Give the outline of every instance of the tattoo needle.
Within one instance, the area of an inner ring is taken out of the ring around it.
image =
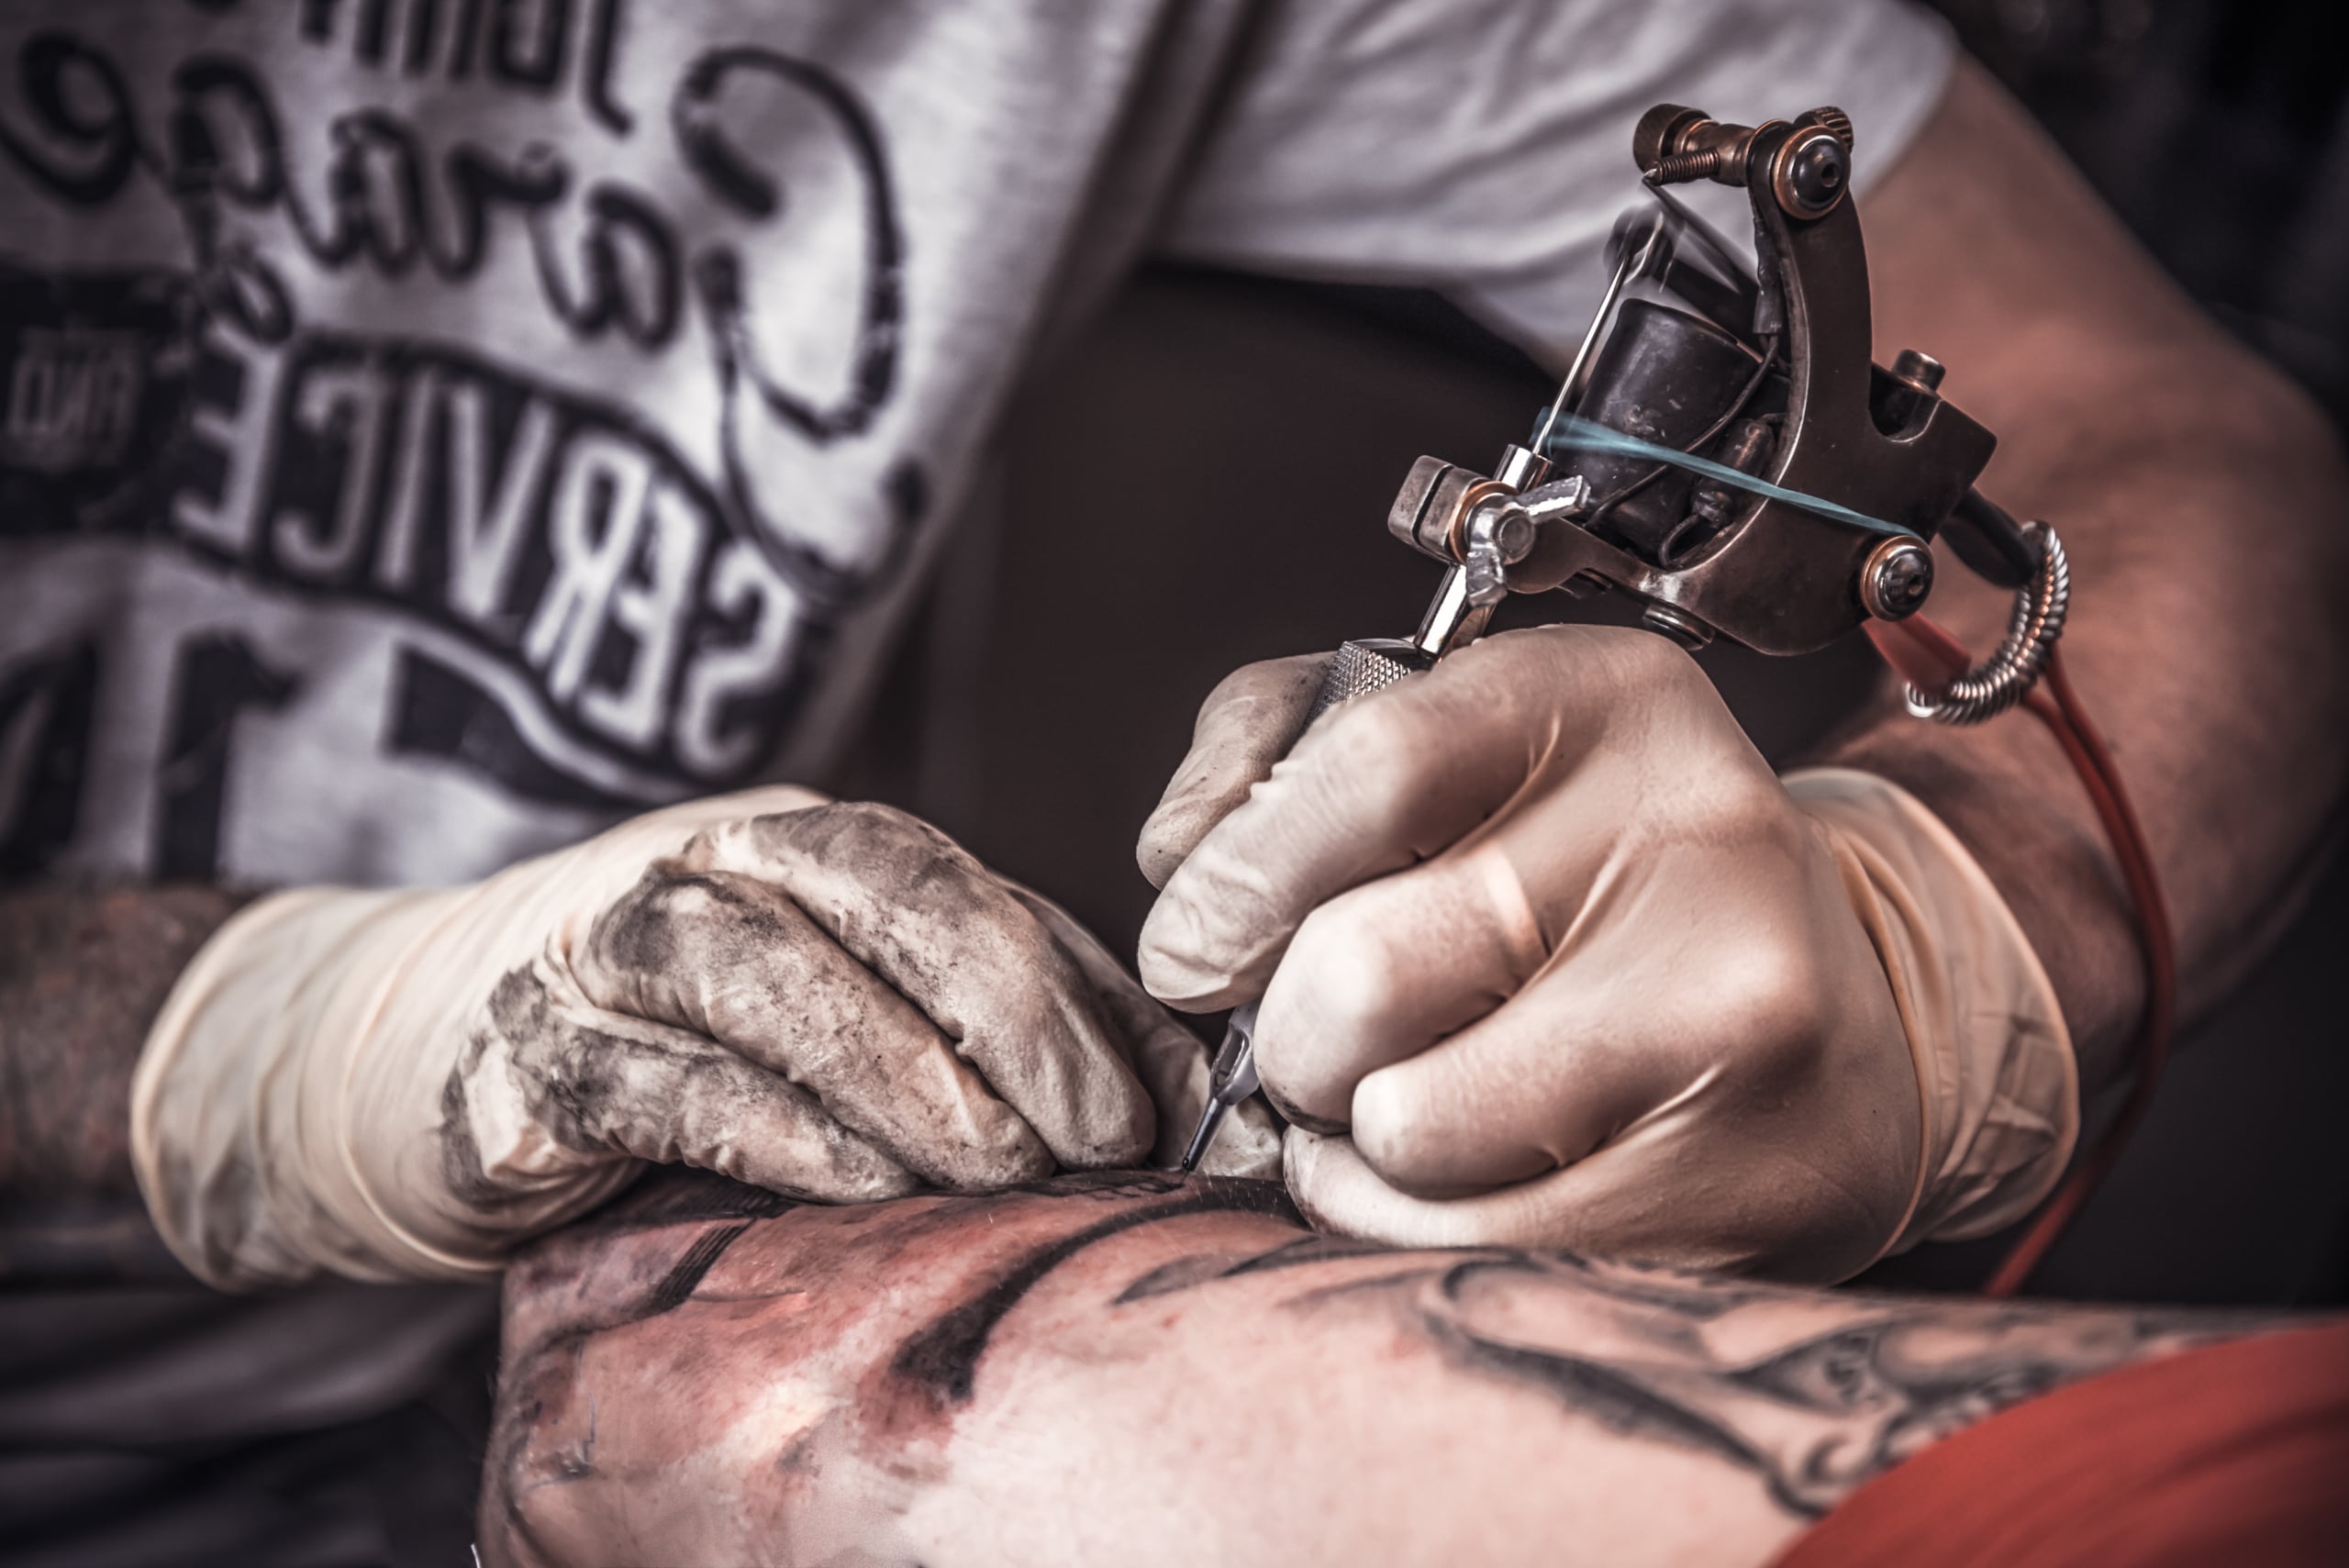
[[[1252,1001],[1232,1011],[1222,1045],[1211,1066],[1208,1097],[1195,1132],[1178,1167],[1185,1173],[1194,1172],[1227,1114],[1260,1086],[1253,1059],[1252,1040],[1258,1004]]]

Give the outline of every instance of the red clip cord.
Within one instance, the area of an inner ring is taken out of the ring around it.
[[[1999,1298],[2016,1294],[2102,1182],[2148,1108],[2169,1054],[2175,1018],[2176,952],[2167,907],[2146,839],[2112,757],[2071,684],[2058,648],[2050,648],[2040,683],[2023,699],[2063,748],[2094,806],[2118,861],[2136,917],[2144,958],[2146,995],[2135,1051],[2136,1079],[2113,1122],[2046,1201],[1985,1284],[1986,1295]],[[1920,615],[1899,622],[1869,621],[1865,628],[1879,655],[1903,678],[1925,692],[1943,688],[1971,663],[1965,647],[1945,630]]]

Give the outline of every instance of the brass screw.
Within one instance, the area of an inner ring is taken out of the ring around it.
[[[1689,151],[1674,153],[1662,158],[1647,174],[1648,181],[1655,185],[1687,183],[1713,178],[1721,166],[1721,150],[1717,147]]]
[[[1933,560],[1930,551],[1913,539],[1887,539],[1871,552],[1862,571],[1860,588],[1863,606],[1873,617],[1887,620],[1900,620],[1920,609],[1930,594],[1933,579]]]
[[[1838,106],[1825,106],[1807,111],[1797,122],[1816,125],[1830,131],[1848,155],[1854,149],[1854,128],[1849,116]]]

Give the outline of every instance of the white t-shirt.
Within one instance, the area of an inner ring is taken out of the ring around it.
[[[1298,276],[1435,288],[1543,358],[1580,334],[1613,216],[1635,199],[1630,127],[1662,98],[1746,121],[1834,102],[1854,116],[1862,173],[1882,170],[1938,98],[1952,48],[1938,22],[1884,0],[1001,0],[997,3],[580,0],[11,0],[0,31],[0,872],[382,883],[463,880],[659,802],[820,768],[842,739],[1028,358],[1146,253]]]

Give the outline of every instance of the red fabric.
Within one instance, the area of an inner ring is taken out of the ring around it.
[[[2254,1564],[2266,1568],[2349,1564],[2349,1324],[2337,1324],[2231,1342],[2121,1370],[2016,1407],[1940,1444],[1863,1488],[1786,1551],[1775,1568],[2184,1568],[2207,1564]]]

